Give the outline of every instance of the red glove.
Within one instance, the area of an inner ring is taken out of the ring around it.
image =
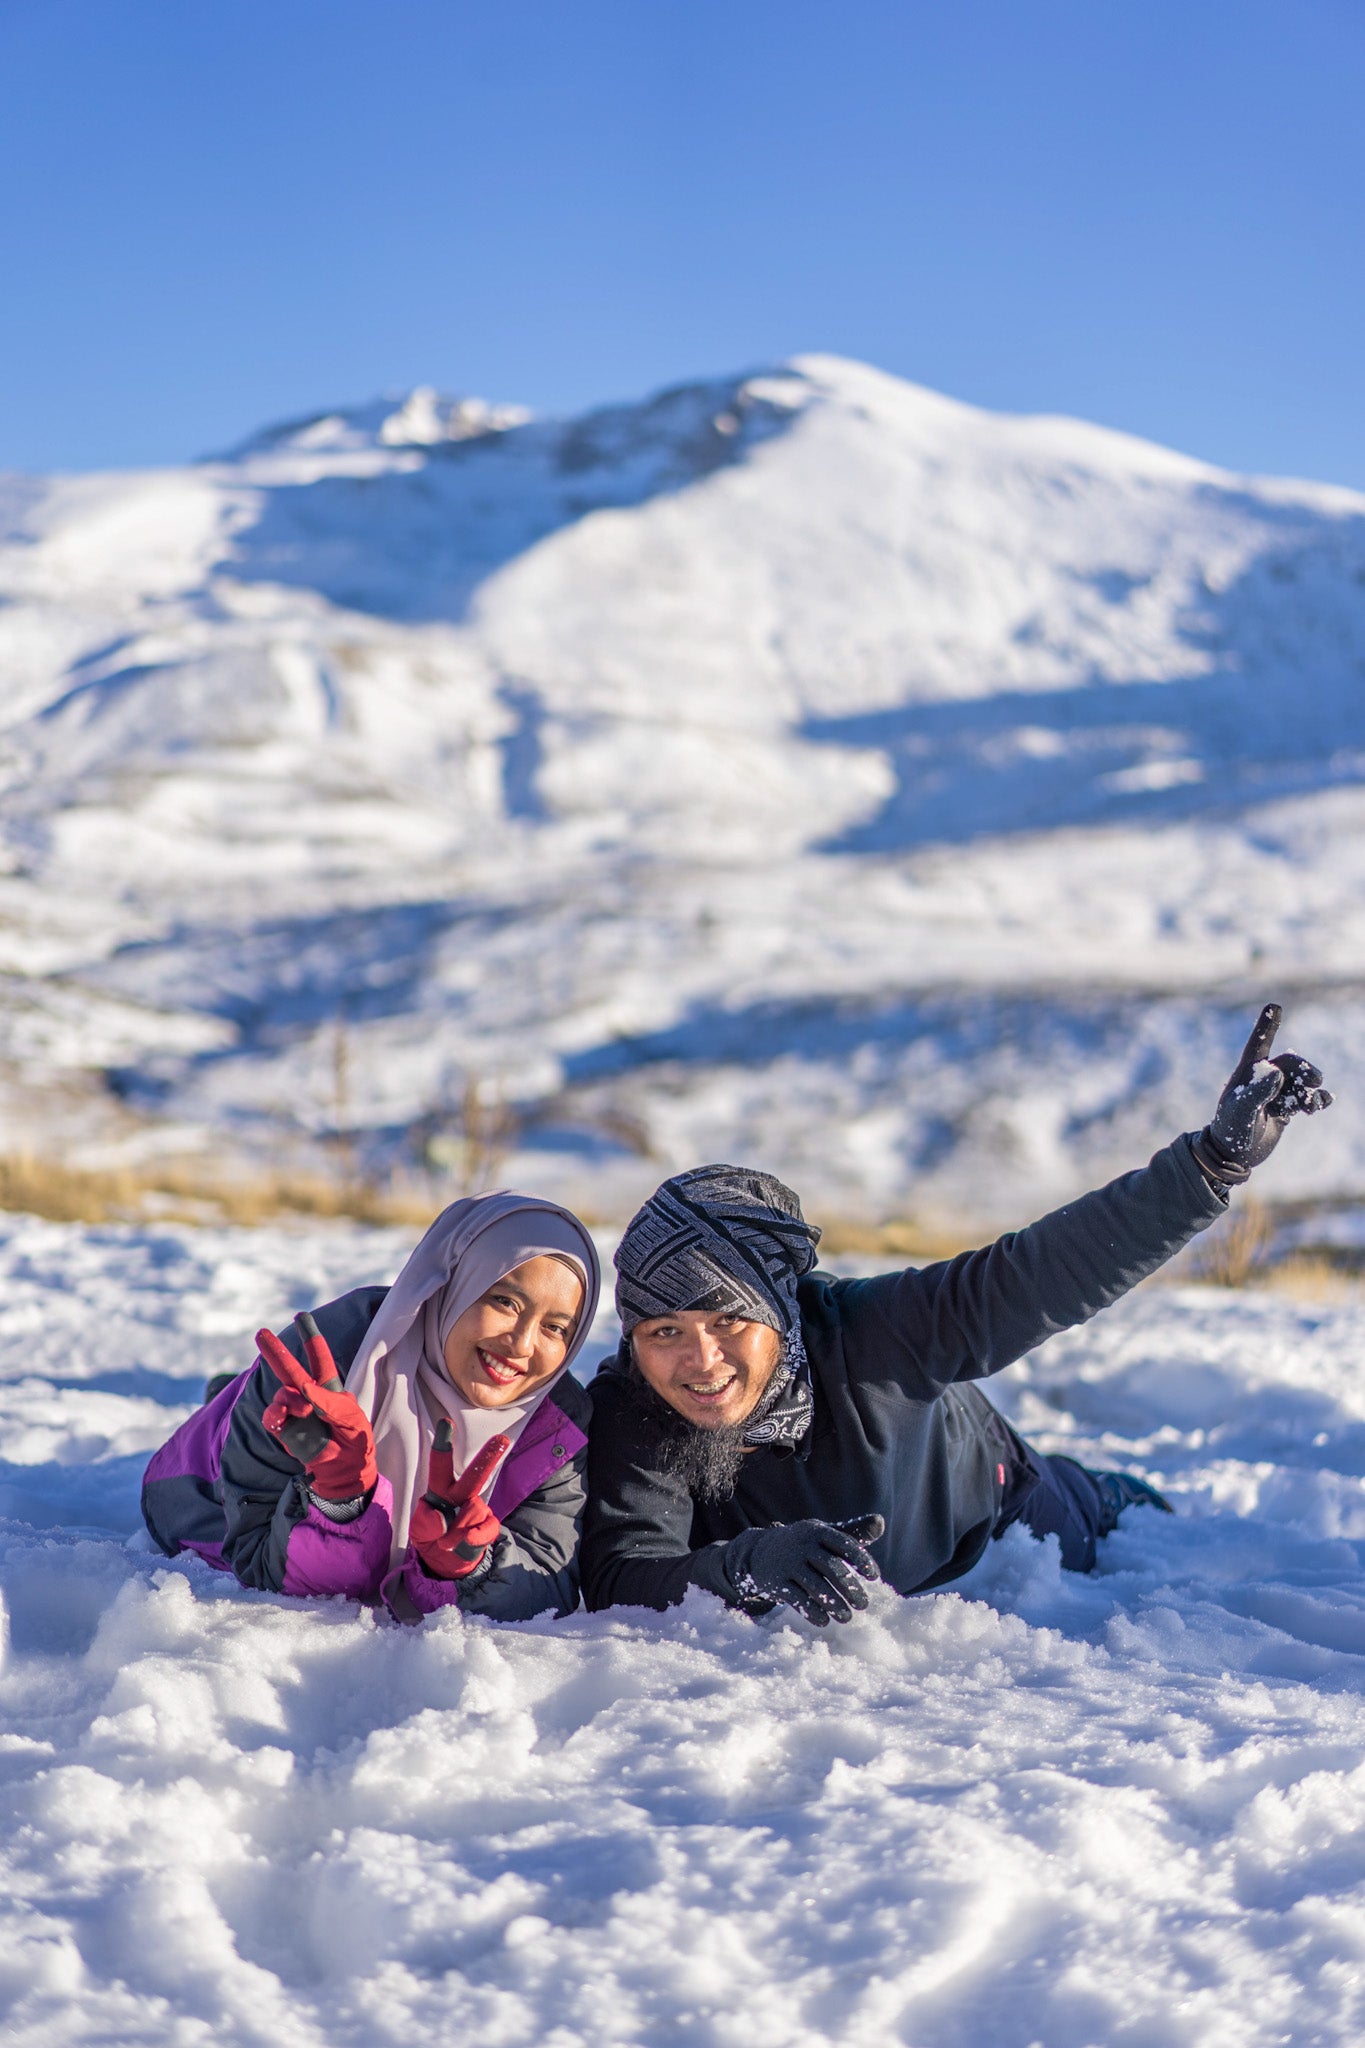
[[[462,1579],[476,1569],[499,1534],[502,1526],[481,1495],[481,1490],[510,1446],[509,1437],[498,1433],[489,1440],[457,1481],[453,1476],[452,1433],[450,1421],[443,1419],[437,1429],[430,1458],[427,1492],[415,1506],[410,1523],[410,1539],[425,1569],[433,1576],[448,1580]]]
[[[330,1349],[310,1314],[296,1316],[310,1370],[301,1365],[269,1329],[256,1332],[259,1353],[281,1382],[280,1390],[264,1411],[262,1424],[307,1471],[310,1487],[322,1500],[351,1501],[373,1489],[378,1477],[371,1424],[356,1399],[344,1392]]]

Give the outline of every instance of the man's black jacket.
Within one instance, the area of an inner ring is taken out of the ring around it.
[[[834,1521],[877,1511],[886,1519],[886,1535],[872,1547],[885,1580],[903,1594],[926,1590],[965,1573],[980,1556],[998,1517],[1002,1493],[1022,1448],[974,1382],[1004,1368],[1052,1334],[1085,1321],[1155,1270],[1226,1210],[1226,1197],[1205,1179],[1184,1136],[1139,1169],[984,1248],[929,1267],[853,1281],[815,1271],[799,1283],[798,1296],[814,1391],[813,1425],[794,1453],[765,1447],[745,1455],[735,1493],[724,1502],[697,1503],[682,1482],[661,1469],[660,1447],[668,1418],[655,1397],[614,1358],[594,1378],[581,1582],[587,1607],[671,1605],[697,1584],[734,1604],[738,1598],[723,1561],[726,1541],[746,1528],[813,1517]]]

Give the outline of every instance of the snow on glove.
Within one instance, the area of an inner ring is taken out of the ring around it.
[[[344,1393],[329,1346],[311,1316],[303,1312],[294,1319],[302,1337],[308,1366],[301,1365],[272,1331],[261,1329],[255,1337],[260,1354],[282,1384],[263,1414],[263,1426],[305,1467],[312,1492],[325,1501],[352,1501],[371,1491],[378,1478],[373,1435],[368,1417],[353,1396]]]
[[[860,1581],[880,1579],[879,1567],[864,1546],[884,1534],[885,1522],[879,1514],[868,1514],[837,1525],[814,1519],[745,1531],[726,1544],[725,1569],[743,1604],[764,1612],[772,1604],[789,1605],[818,1627],[851,1621],[854,1611],[868,1607],[868,1595]]]
[[[1313,1114],[1331,1105],[1333,1097],[1322,1085],[1322,1072],[1299,1054],[1289,1052],[1270,1060],[1268,1056],[1282,1017],[1281,1006],[1273,1003],[1265,1005],[1250,1035],[1237,1066],[1224,1089],[1212,1121],[1194,1140],[1194,1151],[1204,1169],[1227,1184],[1241,1184],[1274,1150],[1290,1117],[1298,1113]]]
[[[463,1578],[478,1570],[501,1531],[501,1524],[482,1497],[482,1490],[511,1444],[504,1433],[492,1436],[457,1481],[453,1473],[453,1435],[449,1421],[443,1418],[437,1428],[430,1456],[427,1491],[413,1509],[409,1537],[425,1570],[434,1577],[450,1580]]]

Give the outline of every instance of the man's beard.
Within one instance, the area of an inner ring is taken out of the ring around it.
[[[727,1500],[733,1494],[746,1451],[744,1433],[753,1417],[734,1424],[707,1427],[691,1424],[649,1386],[630,1357],[629,1373],[637,1394],[654,1413],[659,1425],[658,1457],[661,1471],[680,1482],[696,1501],[705,1504]]]
[[[709,1428],[693,1425],[672,1411],[674,1424],[664,1430],[660,1450],[660,1464],[666,1473],[682,1482],[696,1501],[705,1504],[727,1500],[733,1495],[746,1451],[743,1422]]]

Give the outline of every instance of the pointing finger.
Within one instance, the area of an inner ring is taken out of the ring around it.
[[[499,1433],[490,1438],[463,1473],[449,1497],[453,1504],[462,1504],[481,1491],[510,1446],[511,1440],[504,1434]]]
[[[1237,1073],[1240,1078],[1246,1079],[1254,1065],[1267,1058],[1282,1019],[1282,1007],[1275,1003],[1268,1003],[1263,1008],[1249,1036],[1238,1064]]]
[[[296,1314],[294,1320],[301,1337],[309,1366],[315,1378],[325,1391],[341,1391],[343,1382],[338,1374],[330,1346],[322,1335],[313,1316],[306,1310]]]
[[[312,1401],[319,1388],[305,1368],[297,1361],[273,1332],[266,1328],[256,1332],[256,1342],[259,1353],[283,1385],[293,1388]]]
[[[443,1417],[436,1429],[429,1461],[426,1499],[434,1505],[458,1509],[479,1493],[510,1446],[512,1440],[502,1432],[492,1436],[457,1480],[453,1468],[453,1434],[449,1420]]]
[[[453,1432],[449,1419],[443,1416],[436,1426],[428,1467],[427,1500],[434,1503],[450,1500],[454,1482],[453,1459]]]

